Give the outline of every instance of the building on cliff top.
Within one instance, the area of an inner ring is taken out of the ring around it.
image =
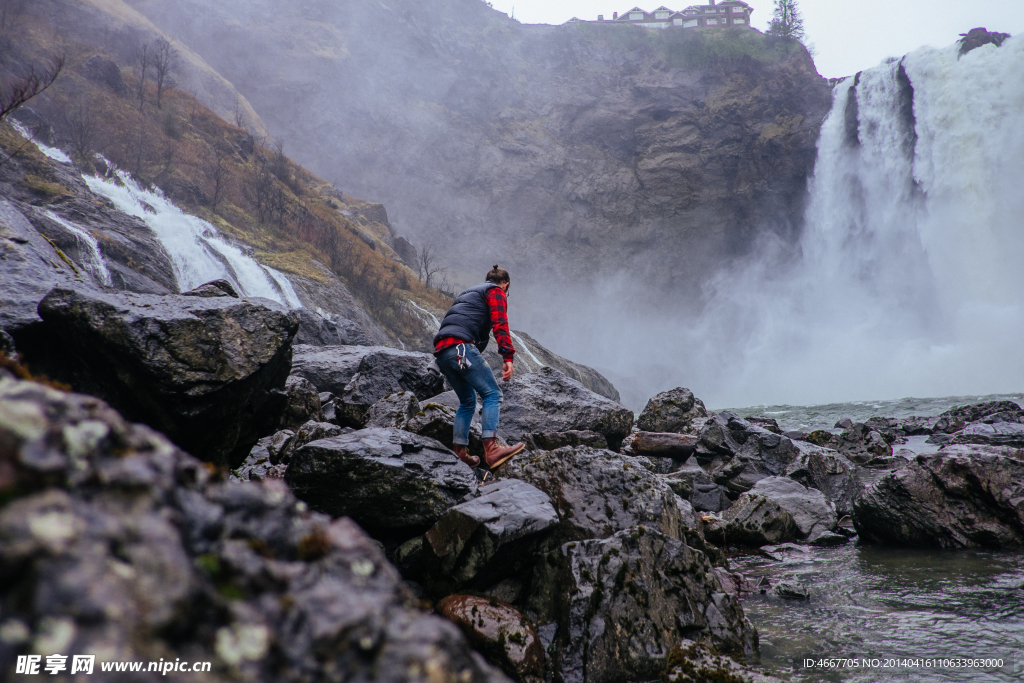
[[[609,23],[624,23],[647,28],[664,29],[676,27],[691,28],[734,26],[750,26],[750,16],[754,9],[741,0],[724,0],[720,2],[709,0],[709,5],[692,5],[681,11],[673,10],[663,6],[649,12],[637,7],[622,13],[614,12]],[[605,22],[604,15],[598,15],[597,22],[587,21],[574,17],[567,22],[592,23]]]

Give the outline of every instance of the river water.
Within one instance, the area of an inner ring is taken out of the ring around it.
[[[809,601],[794,601],[757,593],[742,598],[745,612],[761,633],[761,665],[769,672],[789,680],[808,683],[820,681],[1024,681],[1024,552],[922,550],[865,546],[852,542],[842,548],[811,548],[804,556],[777,562],[755,554],[732,557],[731,568],[756,581],[766,576],[773,585],[782,580],[796,581],[810,591]],[[844,416],[860,422],[872,417],[934,416],[956,405],[1008,399],[1024,406],[1024,392],[1011,394],[840,403],[816,406],[755,406],[734,410],[739,414],[773,416],[783,429],[827,429]],[[971,659],[1002,659],[1002,666],[967,668],[955,665]],[[820,660],[830,658],[840,667],[819,667]]]

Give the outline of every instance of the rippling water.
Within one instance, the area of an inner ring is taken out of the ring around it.
[[[734,559],[731,566],[749,577],[794,580],[810,589],[811,600],[803,602],[756,594],[743,599],[745,613],[760,631],[762,664],[773,673],[794,681],[1021,681],[1024,674],[1024,554],[975,551],[935,551],[850,546],[814,550],[804,559],[779,563],[753,555]],[[897,669],[849,667],[831,671],[803,667],[803,660],[824,657],[866,659],[982,658],[1003,659],[1003,667],[983,669],[906,667]]]
[[[906,398],[902,399],[840,403],[811,406],[769,405],[754,406],[730,410],[742,416],[759,415],[775,418],[783,430],[804,430],[832,428],[837,421],[843,418],[849,418],[856,422],[863,422],[872,417],[906,418],[912,416],[933,417],[955,406],[1008,399],[1024,406],[1024,392],[1011,394],[977,395],[930,398]]]

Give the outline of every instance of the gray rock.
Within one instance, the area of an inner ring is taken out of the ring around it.
[[[778,583],[772,588],[772,592],[777,596],[784,599],[806,601],[810,599],[810,593],[808,589],[795,581],[791,580],[785,580]]]
[[[784,434],[776,419],[759,415],[753,415],[744,418],[749,422],[766,430],[776,434]]]
[[[774,545],[801,538],[800,528],[789,512],[779,503],[767,497],[752,493],[744,493],[722,515],[721,519],[713,521],[704,531],[706,538],[720,545],[740,545],[754,547],[765,545]]]
[[[420,404],[413,392],[401,392],[390,394],[371,406],[368,412],[365,427],[389,427],[404,429],[407,422],[420,412]]]
[[[498,432],[510,440],[517,440],[523,435],[551,431],[593,431],[603,435],[612,449],[617,449],[632,427],[633,413],[619,404],[587,389],[583,385],[554,369],[546,367],[533,373],[516,378],[503,386],[504,398]]]
[[[437,395],[444,387],[444,380],[431,354],[401,351],[384,347],[376,347],[362,357],[356,373],[338,396],[336,400],[339,421],[347,426],[362,427],[370,407],[389,394],[409,391],[419,399],[425,399]]]
[[[728,496],[726,489],[718,484],[710,483],[695,483],[689,499],[694,508],[699,511],[716,512],[720,512],[727,509],[732,505],[732,501]]]
[[[543,432],[526,435],[523,437],[529,448],[543,450],[555,450],[565,447],[586,446],[598,449],[607,449],[608,445],[604,435],[591,431],[570,430],[562,432]]]
[[[934,429],[935,425],[938,421],[938,417],[924,417],[912,416],[899,421],[899,428],[906,436],[925,435],[930,435]]]
[[[816,489],[807,487],[787,477],[768,477],[757,482],[749,493],[761,496],[776,503],[791,515],[799,530],[799,537],[811,541],[835,528],[838,520],[835,510],[831,507],[822,492]]]
[[[82,74],[91,81],[107,86],[116,94],[122,96],[127,96],[128,88],[123,80],[120,69],[115,62],[100,55],[94,55],[84,62],[81,68]]]
[[[633,458],[608,451],[582,447],[566,448],[553,451],[536,451],[516,457],[501,469],[502,476],[524,480],[551,497],[560,516],[559,528],[554,531],[552,541],[556,545],[566,541],[593,538],[605,538],[624,529],[644,524],[657,529],[673,538],[681,538],[681,519],[674,493],[660,478],[634,462]]]
[[[949,444],[976,444],[992,446],[1005,446],[1017,448],[1024,448],[1024,424],[1017,422],[1007,422],[985,423],[979,422],[968,426],[952,435]]]
[[[257,440],[277,423],[284,405],[284,386],[290,370],[291,341],[298,326],[293,314],[269,300],[95,293],[56,288],[38,305],[48,336],[66,350],[63,371],[56,377],[75,386],[88,387],[130,417],[162,431],[178,444],[205,460],[232,466],[243,461]]]
[[[279,425],[279,429],[296,429],[310,420],[318,422],[323,421],[322,408],[318,392],[311,382],[302,377],[292,375],[287,378],[284,389],[287,396],[286,402]]]
[[[789,562],[802,563],[811,558],[812,549],[807,546],[788,542],[783,544],[762,546],[758,548],[758,554],[766,558],[776,562]]]
[[[285,479],[298,496],[314,509],[336,516],[348,516],[372,532],[407,538],[430,527],[450,508],[468,493],[476,489],[476,478],[471,469],[456,458],[454,454],[437,441],[397,429],[370,428],[306,444],[294,452]]]
[[[666,474],[661,477],[676,494],[687,500],[691,500],[695,485],[699,484],[708,485],[713,485],[711,478],[696,461],[692,458],[681,465],[679,469],[673,472]]]
[[[421,404],[421,410],[414,415],[403,425],[402,429],[439,441],[447,447],[452,449],[453,443],[453,428],[456,410],[442,403],[436,403],[432,400]],[[482,434],[479,421],[471,423],[468,451],[471,455],[483,456]]]
[[[749,668],[720,653],[707,644],[683,639],[673,659],[675,665],[663,672],[663,680],[667,683],[693,683],[718,680],[733,683],[783,683],[780,679]]]
[[[413,667],[451,681],[502,683],[508,680],[479,657],[452,624],[411,607],[412,596],[376,544],[351,522],[305,511],[281,481],[239,484],[215,482],[208,468],[147,427],[129,423],[99,399],[56,391],[31,382],[0,379],[0,440],[5,449],[0,487],[5,502],[0,511],[0,607],[5,624],[23,624],[28,638],[60,652],[96,652],[95,643],[136,661],[159,656],[214,663],[209,680],[285,681],[330,680],[339,670],[360,680],[405,680]],[[4,643],[4,665],[12,664],[9,640]]]
[[[1021,548],[1024,544],[1024,460],[1010,450],[979,446],[960,445],[932,454],[918,456],[906,466],[885,476],[869,487],[855,504],[853,520],[862,540],[901,547],[973,548]]]
[[[682,432],[689,426],[693,419],[708,416],[707,411],[702,401],[696,398],[690,390],[685,388],[677,388],[658,394],[650,399],[637,420],[637,425],[640,430],[648,432]]]
[[[240,296],[229,281],[225,280],[215,280],[199,286],[189,291],[182,293],[182,296],[193,296],[203,298],[210,298],[223,297],[240,298]]]
[[[268,447],[273,464],[289,464],[295,451],[307,444],[318,440],[331,438],[353,432],[351,428],[338,426],[333,423],[310,421],[300,426],[293,436],[289,436],[289,430],[284,430],[270,437],[271,441]]]
[[[758,636],[753,626],[746,620],[737,597],[726,593],[706,556],[681,542],[646,527],[624,530],[607,539],[564,544],[561,551],[568,568],[562,621],[558,635],[555,662],[557,679],[570,683],[609,683],[613,681],[654,679],[665,667],[669,657],[684,635],[712,642],[720,650],[749,657],[756,656]]]
[[[950,434],[958,432],[971,423],[980,421],[987,416],[997,413],[1008,412],[1014,414],[1020,413],[1022,409],[1019,405],[1011,401],[994,401],[954,407],[940,414],[932,432]]]
[[[729,489],[733,495],[747,491],[759,480],[765,477],[781,475],[789,464],[798,456],[799,452],[790,439],[757,426],[729,412],[723,412],[708,420],[702,429],[700,437],[701,445],[709,455],[703,455],[698,448],[698,460],[715,482]]]
[[[506,479],[480,488],[475,497],[448,510],[426,534],[424,550],[428,565],[432,566],[430,586],[438,595],[446,595],[466,587],[483,588],[510,576],[531,563],[534,551],[543,540],[546,532],[558,523],[558,516],[547,494],[525,482],[513,479]]]
[[[347,385],[358,371],[358,367],[364,356],[368,354],[373,347],[353,346],[323,346],[295,345],[293,353],[292,374],[303,377],[311,382],[319,392],[331,392],[336,396],[341,394]]]
[[[856,466],[839,452],[817,446],[806,442],[794,441],[799,454],[784,470],[784,475],[806,486],[818,489],[834,507],[839,516],[852,514],[853,502],[863,489],[863,485],[857,473]]]

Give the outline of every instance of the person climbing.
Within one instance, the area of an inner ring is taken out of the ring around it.
[[[480,458],[467,454],[469,431],[479,392],[482,404],[482,432],[485,466],[493,470],[526,448],[523,443],[501,448],[496,440],[502,393],[491,370],[481,355],[488,345],[492,329],[503,361],[502,378],[505,383],[512,379],[515,349],[510,336],[507,314],[507,294],[510,284],[509,273],[496,264],[487,274],[486,281],[459,294],[446,314],[434,339],[434,353],[438,366],[460,399],[460,406],[456,414],[453,427],[453,450],[464,463],[476,468],[480,463]]]

